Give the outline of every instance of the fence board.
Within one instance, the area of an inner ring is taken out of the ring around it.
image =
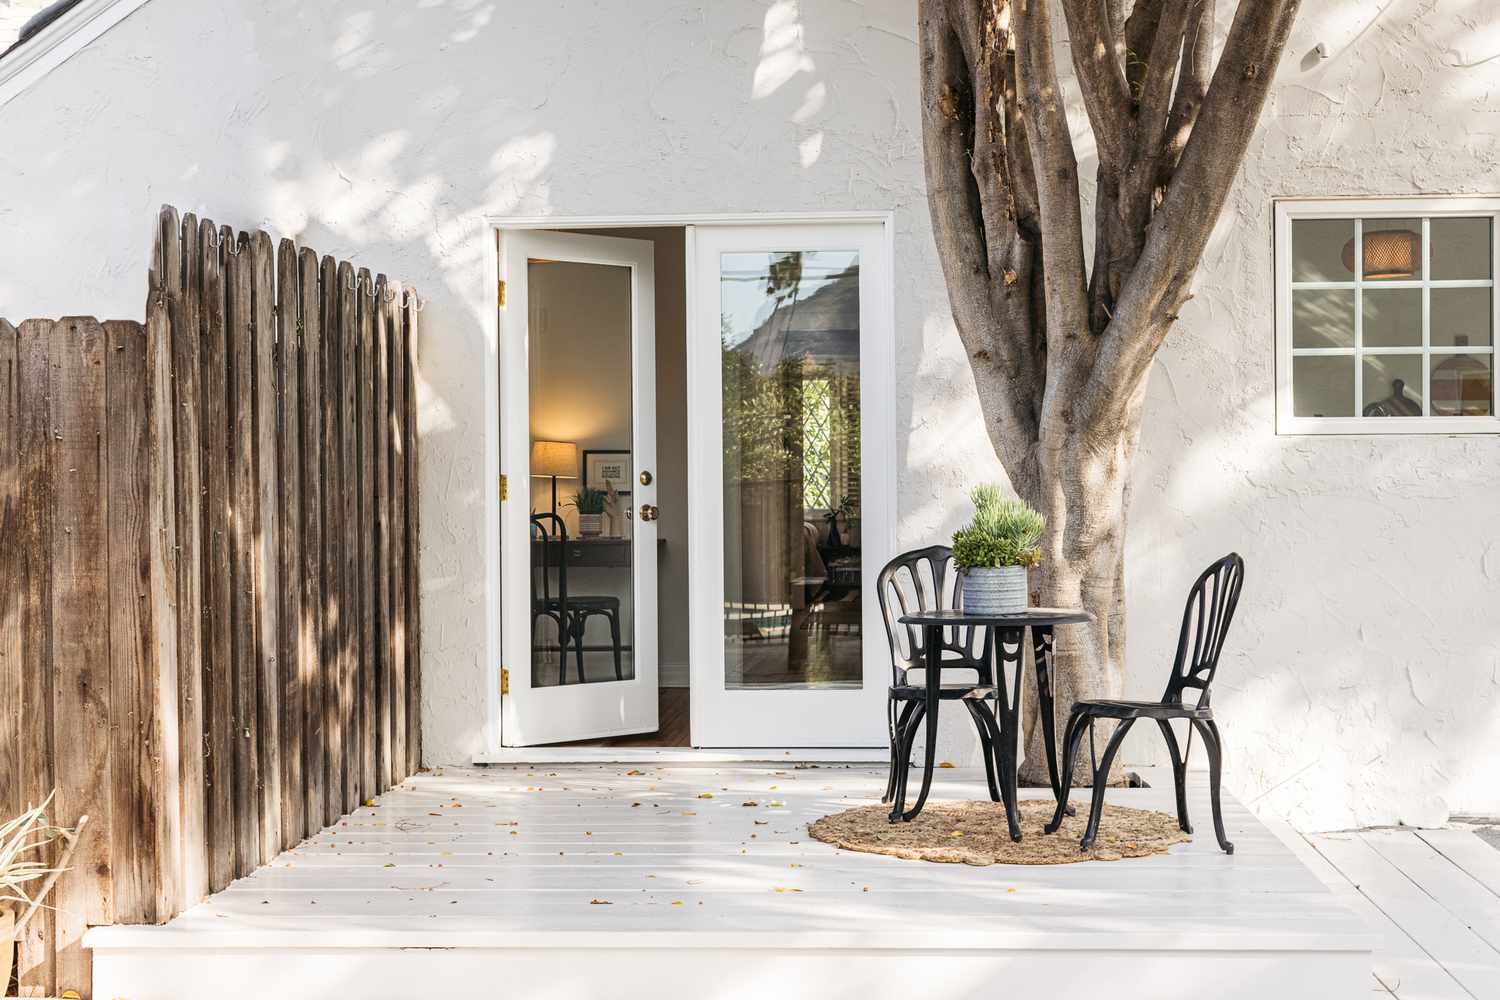
[[[25,805],[22,795],[22,687],[22,579],[24,571],[20,534],[19,419],[18,333],[10,323],[0,318],[0,816],[11,817],[20,813]]]
[[[26,746],[53,747],[53,688],[53,538],[56,519],[56,449],[52,431],[52,320],[32,320],[21,323],[17,338],[20,408],[18,446],[23,582],[21,590],[22,724]],[[56,964],[53,946],[56,923],[52,909],[39,910],[18,943],[17,973],[21,996],[56,996]],[[54,788],[57,773],[53,753],[31,753],[22,757],[22,799],[26,805],[39,805]]]
[[[243,244],[250,253],[252,292],[250,333],[253,339],[254,445],[254,482],[255,494],[252,545],[254,584],[257,718],[260,865],[267,863],[281,850],[281,742],[280,725],[279,594],[280,590],[276,423],[277,397],[275,294],[275,256],[273,243],[265,231],[257,231]]]
[[[198,219],[190,213],[183,217],[181,231],[183,286],[180,306],[171,312],[171,342],[173,405],[173,434],[177,531],[178,713],[180,757],[180,830],[179,909],[194,905],[208,894],[203,666],[202,510],[201,441],[201,381],[202,263]]]
[[[103,675],[108,681],[109,699],[98,712],[106,720],[113,716],[108,762],[100,760],[100,768],[108,766],[112,852],[118,860],[113,873],[114,912],[120,920],[132,923],[151,922],[150,845],[149,816],[136,788],[145,778],[140,762],[145,757],[149,716],[144,680],[151,651],[147,522],[148,511],[146,381],[145,336],[137,324],[112,323],[105,326],[105,377],[109,389],[98,394],[105,441],[104,472],[98,494],[109,497],[109,503],[92,505],[106,513],[108,573],[107,587],[108,663]]]
[[[417,418],[415,383],[418,353],[418,317],[416,292],[412,290],[403,308],[405,344],[406,484],[406,500],[407,534],[405,574],[407,613],[406,648],[409,774],[419,770],[422,762],[421,687],[420,516],[419,499],[419,428]]]
[[[113,827],[109,790],[110,740],[99,735],[110,733],[112,629],[117,603],[123,614],[133,614],[130,597],[140,588],[138,578],[127,585],[123,600],[111,601],[106,513],[114,507],[97,501],[110,487],[105,450],[106,332],[95,319],[65,317],[52,332],[51,400],[56,514],[52,533],[52,733],[58,795],[54,810],[57,823],[72,826],[82,814],[91,816],[91,831],[75,852],[71,870],[58,880],[54,893],[57,990],[88,990],[90,962],[80,940],[87,925],[113,920],[113,893],[119,891],[109,876]],[[128,895],[137,892],[126,873],[115,872]],[[128,713],[121,718],[120,730],[136,724]]]
[[[341,812],[348,813],[358,806],[361,758],[355,699],[358,681],[360,567],[358,563],[358,494],[359,486],[356,403],[358,372],[358,329],[357,300],[352,266],[347,262],[340,262],[337,275],[338,280],[341,378],[339,401],[340,415],[340,464],[344,471],[342,496],[341,547],[342,605],[346,612],[341,622],[340,689],[340,722],[346,752],[341,759],[344,797]]]
[[[375,327],[371,422],[374,437],[375,555],[371,562],[374,584],[374,640],[372,645],[376,668],[374,708],[377,724],[376,767],[376,791],[383,792],[392,785],[392,737],[391,658],[389,654],[390,614],[389,554],[390,550],[389,408],[389,328],[388,289],[386,276],[380,275],[376,280],[373,299]]]
[[[153,261],[145,331],[147,522],[148,589],[151,631],[143,688],[150,721],[145,734],[149,754],[140,761],[148,781],[136,791],[150,800],[153,870],[151,874],[153,918],[162,921],[179,910],[182,839],[180,803],[182,747],[179,716],[178,587],[180,549],[177,514],[172,337],[173,323],[181,324],[184,305],[184,269],[183,228],[176,209],[167,205],[159,213]]]
[[[322,732],[326,763],[324,825],[331,825],[344,811],[344,749],[341,700],[345,625],[342,551],[343,541],[344,488],[341,417],[342,355],[342,333],[339,322],[339,288],[338,263],[327,255],[321,261],[320,286],[324,365],[323,420],[323,467],[326,476],[323,489],[323,576],[324,585],[323,648],[322,662],[324,699]]]
[[[232,589],[231,638],[233,664],[235,865],[236,876],[248,875],[260,862],[258,718],[258,676],[253,545],[255,540],[257,495],[254,453],[254,355],[252,329],[253,280],[249,237],[226,229],[224,252],[228,321],[226,325],[229,356],[230,540]]]
[[[230,522],[228,350],[224,290],[224,240],[210,220],[200,222],[200,250],[202,290],[202,469],[204,482],[203,589],[205,607],[203,650],[203,684],[205,695],[206,787],[209,883],[211,892],[224,888],[235,876],[234,753],[237,740],[234,719],[234,684],[231,625],[232,600]]]
[[[356,384],[359,487],[358,571],[360,592],[359,685],[357,694],[360,740],[360,802],[377,794],[377,677],[378,669],[374,639],[378,619],[374,593],[375,565],[378,558],[375,533],[374,392],[374,321],[375,301],[370,270],[361,267],[357,273],[356,290],[358,325],[358,365],[360,374]]]
[[[276,369],[279,386],[276,411],[277,482],[273,483],[278,512],[278,562],[282,574],[277,585],[277,654],[281,718],[280,737],[280,762],[281,842],[290,847],[305,836],[305,798],[303,790],[303,684],[299,646],[302,548],[300,453],[300,287],[296,249],[291,240],[283,239],[278,246],[276,282]]]
[[[406,484],[405,343],[401,304],[402,289],[397,284],[387,309],[390,344],[389,404],[391,483],[391,547],[388,585],[391,593],[392,618],[389,644],[392,666],[392,715],[395,722],[393,735],[394,781],[399,782],[410,773],[407,739],[407,677],[406,658],[407,598],[405,576],[406,551]]]
[[[326,764],[323,747],[323,658],[322,654],[323,568],[322,536],[323,432],[323,349],[317,253],[304,247],[298,258],[301,286],[300,314],[302,323],[300,364],[302,380],[300,442],[303,542],[301,557],[301,619],[298,674],[303,686],[306,810],[304,831],[309,837],[322,828],[326,793]]]

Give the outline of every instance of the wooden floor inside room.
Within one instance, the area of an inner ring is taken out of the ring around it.
[[[685,687],[659,687],[658,692],[658,727],[655,732],[551,745],[557,747],[638,748],[685,748],[691,745],[690,688]]]
[[[883,767],[839,765],[661,765],[621,763],[441,768],[417,775],[163,927],[100,927],[91,932],[98,995],[167,1000],[190,996],[185,985],[214,981],[218,1000],[276,996],[283,1000],[344,995],[370,1000],[423,995],[437,983],[474,983],[515,996],[720,1000],[852,1000],[899,995],[908,1000],[987,1000],[1000,992],[1063,998],[1099,996],[1104,983],[1110,999],[1321,1000],[1369,995],[1372,934],[1344,903],[1243,806],[1227,798],[1224,815],[1237,852],[1227,857],[1214,844],[1205,779],[1189,783],[1189,803],[1200,830],[1192,842],[1148,858],[1081,864],[972,867],[852,853],[811,840],[806,826],[820,816],[877,800],[886,780]],[[935,800],[984,797],[983,772],[955,768],[938,772]],[[1111,803],[1172,811],[1172,783],[1155,779],[1150,787],[1113,790]]]

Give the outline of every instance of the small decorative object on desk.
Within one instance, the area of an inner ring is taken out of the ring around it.
[[[570,504],[578,512],[579,532],[582,537],[596,537],[601,533],[602,519],[606,498],[605,491],[596,488],[585,487],[574,496]]]
[[[604,526],[603,534],[607,537],[614,538],[623,537],[621,521],[620,496],[612,481],[606,480],[607,487],[602,507],[602,511]]]
[[[1003,496],[999,487],[991,483],[974,487],[970,496],[976,511],[970,523],[956,532],[953,541],[953,559],[961,574],[963,611],[978,614],[1001,614],[1026,610],[1028,604],[1027,570],[1041,561],[1041,551],[1039,545],[1045,524],[1043,517],[1021,500]]]

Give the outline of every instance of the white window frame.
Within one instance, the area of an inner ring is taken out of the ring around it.
[[[1433,354],[1490,354],[1492,374],[1496,369],[1496,340],[1500,338],[1500,294],[1495,294],[1495,271],[1500,265],[1500,197],[1410,197],[1373,199],[1277,200],[1274,207],[1276,386],[1277,433],[1291,435],[1364,434],[1500,434],[1500,416],[1493,415],[1497,402],[1492,394],[1492,416],[1430,416],[1430,365]],[[1420,347],[1384,348],[1369,353],[1417,355],[1423,358],[1422,417],[1296,417],[1293,411],[1292,360],[1295,356],[1354,356],[1355,414],[1363,413],[1363,349],[1360,297],[1366,284],[1362,277],[1362,218],[1422,218],[1423,254],[1422,280],[1382,280],[1371,285],[1383,289],[1422,288],[1423,343]],[[1292,283],[1291,223],[1308,219],[1349,219],[1354,221],[1356,264],[1353,281]],[[1488,217],[1491,221],[1491,280],[1431,280],[1429,263],[1429,219],[1444,217]],[[1353,348],[1294,348],[1292,344],[1292,289],[1351,289],[1355,291],[1355,344]],[[1435,287],[1491,287],[1491,343],[1488,347],[1434,348],[1429,343],[1430,290]]]

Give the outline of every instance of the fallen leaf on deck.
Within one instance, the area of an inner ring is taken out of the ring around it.
[[[632,769],[626,772],[626,776],[641,776],[645,773],[637,769]]]
[[[683,900],[672,900],[671,905],[675,906],[679,906],[683,905]]]
[[[684,810],[681,815],[688,816],[696,816],[697,812],[693,810]]]
[[[713,793],[709,792],[705,792],[698,795],[697,798],[702,799],[713,799],[714,797]]]
[[[611,901],[596,898],[590,900],[590,905],[612,905]]]
[[[937,767],[942,768],[951,769],[955,767],[953,763],[945,760],[938,763]]]
[[[774,891],[778,893],[800,893],[804,891],[802,889],[793,887],[777,886]]]
[[[742,803],[742,806],[747,807],[755,807],[759,805],[759,802],[756,800],[747,800]]]

